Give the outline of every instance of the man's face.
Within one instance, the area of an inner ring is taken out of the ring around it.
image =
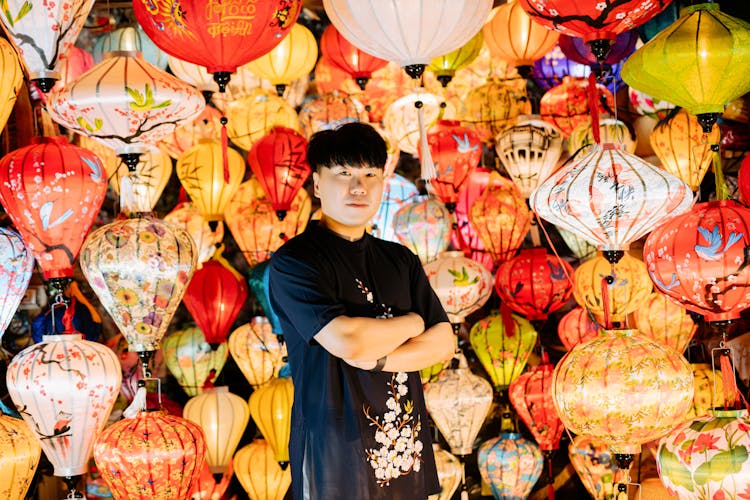
[[[340,226],[337,231],[341,232],[341,227],[357,230],[364,229],[377,211],[380,204],[384,183],[383,168],[360,166],[335,165],[331,167],[321,167],[318,172],[313,173],[314,187],[314,193],[320,200],[322,213],[328,220]],[[337,227],[330,227],[336,232]]]

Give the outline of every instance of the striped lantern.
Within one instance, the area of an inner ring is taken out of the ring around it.
[[[248,323],[244,324],[233,331],[230,335],[228,341],[229,351],[236,363],[251,386],[256,389],[278,375],[283,364],[283,360],[286,356],[286,344],[280,342],[278,336],[273,333],[271,323],[266,317],[256,316]]]
[[[233,466],[236,475],[240,483],[249,496],[250,500],[283,500],[291,485],[291,472],[289,468],[283,469],[279,467],[274,456],[273,448],[263,439],[255,439],[254,441],[238,450],[234,457]]]
[[[26,422],[0,413],[0,498],[7,500],[23,500],[30,486],[40,458],[41,452],[40,442],[35,434],[31,430]]]

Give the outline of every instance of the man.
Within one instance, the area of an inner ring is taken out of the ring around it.
[[[295,390],[290,445],[292,487],[295,500],[423,499],[440,491],[418,370],[451,357],[455,343],[448,319],[424,273],[419,259],[406,247],[372,237],[364,229],[379,207],[383,186],[383,170],[387,157],[385,141],[367,124],[353,123],[315,134],[309,143],[307,159],[313,169],[314,193],[321,200],[321,222],[311,222],[305,232],[286,243],[271,259],[269,275],[271,305],[279,318],[286,341]]]

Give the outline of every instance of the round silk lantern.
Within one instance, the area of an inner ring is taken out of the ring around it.
[[[11,44],[3,38],[0,42],[0,71],[2,71],[3,79],[0,85],[0,100],[3,104],[0,108],[0,127],[4,128],[13,109],[16,101],[17,96],[22,86],[24,75],[17,53]]]
[[[721,375],[718,371],[714,372],[709,364],[701,363],[690,365],[693,372],[694,394],[692,405],[685,418],[689,420],[708,415],[712,409],[720,407],[723,393],[723,381]]]
[[[282,98],[270,94],[264,90],[256,89],[248,95],[230,102],[226,109],[228,122],[227,127],[228,138],[240,148],[246,151],[251,150],[253,144],[276,126],[286,127],[298,131],[300,130],[300,121],[294,108]]]
[[[274,451],[275,458],[281,468],[286,469],[289,463],[289,438],[291,430],[291,411],[294,398],[294,390],[291,378],[279,377],[270,381],[256,389],[249,398],[249,405],[250,413],[259,430]]]
[[[231,75],[238,67],[267,53],[285,38],[296,21],[301,9],[301,0],[274,0],[257,5],[248,5],[242,2],[209,4],[196,0],[184,0],[177,6],[161,2],[154,3],[145,1],[135,2],[133,6],[135,17],[148,36],[165,52],[186,61],[206,67],[209,73],[213,74],[221,92],[223,93]]]
[[[420,128],[419,115],[423,114],[424,127],[429,129],[440,119],[453,119],[456,114],[452,104],[446,102],[446,107],[441,107],[444,100],[436,95],[426,92],[420,91],[410,93],[394,101],[386,110],[383,119],[383,124],[388,135],[395,143],[399,150],[415,156],[419,156]],[[416,103],[423,103],[418,108]]]
[[[327,57],[330,62],[338,68],[343,71],[356,81],[362,91],[364,89],[367,82],[371,77],[373,72],[384,67],[387,63],[387,61],[374,56],[360,49],[348,41],[336,28],[332,23],[324,31],[320,41],[320,48],[323,57]]]
[[[492,275],[484,266],[466,257],[459,251],[443,252],[438,258],[424,265],[424,270],[431,285],[448,315],[449,320],[455,328],[463,322],[467,316],[481,308],[488,300],[492,291]]]
[[[660,292],[653,292],[636,311],[635,319],[638,330],[644,335],[664,345],[671,347],[680,353],[684,353],[697,330],[697,326],[684,307],[675,303]]]
[[[273,333],[271,323],[266,317],[256,316],[250,322],[243,325],[234,330],[229,337],[228,342],[229,351],[236,363],[251,386],[256,389],[278,375],[286,356],[286,348],[284,343],[280,342],[278,335]]]
[[[747,289],[749,276],[744,265],[746,249],[750,244],[748,232],[750,221],[750,210],[734,201],[726,200],[698,204],[688,213],[672,218],[651,233],[644,244],[643,253],[650,277],[658,290],[683,305],[686,309],[703,315],[706,321],[727,321],[739,318],[740,312],[750,306],[750,293]]]
[[[635,135],[624,122],[610,118],[606,118],[599,121],[599,144],[610,143],[614,144],[620,149],[629,153],[634,154],[636,150],[637,140]],[[571,132],[568,138],[568,150],[571,156],[577,153],[578,150],[595,143],[596,141],[592,125],[589,121],[578,125]]]
[[[173,159],[179,159],[186,151],[199,144],[204,139],[220,141],[222,128],[221,119],[222,115],[217,109],[211,106],[206,106],[202,112],[192,121],[181,124],[161,142],[161,145]],[[231,130],[230,126],[227,130]]]
[[[17,409],[38,440],[47,458],[53,463],[55,476],[70,477],[81,475],[86,472],[95,437],[103,430],[118,394],[121,383],[121,372],[118,358],[111,349],[98,343],[83,340],[81,334],[45,335],[43,341],[25,349],[15,356],[8,366],[6,378],[9,393]]]
[[[172,333],[164,339],[163,348],[163,354],[167,367],[187,395],[192,397],[201,393],[206,385],[211,387],[223,368],[228,356],[227,343],[221,343],[214,349],[206,342],[203,333],[197,328],[188,328]]]
[[[472,326],[469,335],[471,345],[490,378],[497,391],[505,391],[511,383],[523,372],[530,354],[537,341],[537,332],[529,321],[519,316],[494,311],[486,317],[480,320]]]
[[[170,71],[175,74],[178,78],[196,88],[207,98],[219,90],[218,84],[214,80],[212,75],[202,66],[188,62],[170,55],[168,58]]]
[[[612,455],[607,444],[595,437],[584,435],[574,436],[568,447],[568,455],[571,463],[586,489],[594,500],[605,500],[614,498],[614,487],[615,473],[619,470],[613,459]]]
[[[503,303],[515,312],[523,315],[531,321],[546,320],[549,314],[563,307],[569,299],[572,292],[572,281],[573,269],[566,261],[548,254],[544,248],[523,249],[517,256],[500,264],[495,279],[495,289]]]
[[[547,91],[563,82],[564,77],[568,76],[576,78],[586,78],[591,72],[589,66],[577,63],[567,58],[557,44],[556,46],[540,59],[535,62],[532,71],[532,77],[535,83],[543,89]]]
[[[498,437],[484,442],[479,448],[477,458],[480,473],[483,480],[489,484],[494,498],[502,498],[525,499],[529,494],[539,478],[543,470],[543,458],[538,446],[525,438],[519,433],[501,433]]]
[[[184,202],[179,204],[168,214],[164,217],[164,221],[181,227],[189,233],[196,245],[196,249],[198,266],[207,261],[212,257],[224,238],[224,224],[219,222],[213,231],[208,222],[192,203],[188,202]]]
[[[104,34],[97,39],[93,49],[93,57],[95,62],[98,63],[105,59],[108,52],[125,51],[133,51],[140,52],[148,62],[162,70],[166,70],[168,63],[168,55],[156,46],[152,40],[148,37],[139,24],[132,26],[124,26]]]
[[[362,103],[344,92],[334,91],[323,95],[306,103],[299,112],[299,119],[303,135],[309,139],[314,133],[323,130],[333,129],[343,124],[353,122],[367,122],[367,113]]]
[[[597,337],[600,332],[600,326],[591,316],[587,310],[579,306],[577,306],[563,316],[558,323],[558,336],[566,350],[570,350],[577,345]]]
[[[199,426],[183,418],[168,414],[164,411],[142,411],[133,418],[126,418],[109,426],[97,439],[94,449],[94,458],[101,474],[116,500],[143,500],[159,498],[189,498],[193,484],[198,478],[205,462],[206,444],[203,432]]]
[[[46,280],[73,277],[75,259],[104,199],[107,182],[103,167],[96,155],[83,148],[69,144],[63,136],[36,139],[34,144],[13,151],[0,159],[0,201],[21,235],[25,245],[35,257]]]
[[[31,253],[26,249],[20,236],[10,229],[0,228],[0,291],[0,339],[10,323],[25,294],[34,269],[34,259]]]
[[[464,45],[446,54],[441,55],[432,59],[427,69],[434,75],[444,88],[452,81],[457,70],[464,68],[473,62],[479,55],[482,49],[484,42],[484,37],[481,30]]]
[[[41,452],[40,442],[31,430],[25,421],[0,414],[0,486],[0,495],[7,500],[23,500],[30,486],[40,458]]]
[[[415,184],[402,176],[394,173],[385,180],[382,196],[378,211],[370,222],[372,235],[384,240],[398,242],[393,226],[393,219],[398,210],[402,207],[404,203],[418,195],[418,191]]]
[[[430,495],[427,500],[450,500],[458,488],[462,480],[463,474],[463,468],[459,460],[451,453],[441,448],[439,444],[433,442],[433,451],[435,459],[441,491],[439,494]]]
[[[467,94],[458,117],[464,125],[473,129],[479,136],[482,141],[490,142],[500,133],[513,126],[518,116],[531,114],[532,110],[530,101],[527,96],[525,85],[502,81],[489,81],[483,85],[473,88]]]
[[[600,255],[584,262],[575,270],[573,291],[576,302],[582,307],[594,314],[600,324],[604,324],[608,321],[617,322],[625,321],[627,315],[635,311],[643,305],[652,291],[653,286],[649,279],[645,264],[640,260],[625,253],[619,262],[611,264],[607,259]],[[606,284],[608,303],[606,304],[603,296],[602,285],[604,279]],[[604,316],[607,308],[609,317]]]
[[[274,451],[265,439],[256,439],[249,444],[238,450],[233,459],[233,468],[238,479],[251,500],[283,500],[291,484],[291,472],[289,468],[283,469],[279,467],[274,456]]]
[[[555,126],[562,131],[565,138],[579,125],[590,121],[589,92],[589,84],[586,78],[575,78],[571,76],[565,76],[560,84],[552,88],[544,94],[540,102],[540,110],[542,119]],[[597,94],[597,110],[600,115],[614,109],[614,98],[612,93],[600,84],[596,84]]]
[[[670,113],[676,107],[672,103],[655,98],[628,86],[628,94],[631,108],[637,113],[658,120],[665,120]]]
[[[438,255],[447,249],[450,243],[452,219],[447,209],[443,203],[429,196],[419,196],[412,201],[406,202],[396,213],[393,219],[394,231],[400,242],[414,252],[420,259],[423,265],[437,258]]]

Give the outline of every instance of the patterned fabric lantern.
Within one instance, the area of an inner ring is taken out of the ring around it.
[[[746,155],[746,156],[741,163],[737,179],[739,195],[740,200],[746,204],[750,201],[750,156]]]
[[[249,405],[250,413],[259,430],[274,451],[275,458],[282,469],[286,469],[289,463],[289,439],[291,428],[291,412],[294,396],[294,390],[291,378],[280,377],[271,380],[254,391],[249,398]]]
[[[651,233],[645,242],[643,252],[649,275],[659,291],[677,301],[689,310],[703,315],[706,321],[725,321],[739,318],[740,312],[750,306],[750,294],[747,290],[748,276],[743,265],[746,249],[750,244],[750,210],[734,201],[728,200],[697,204],[689,213],[672,218]]]
[[[424,269],[429,281],[439,298],[452,324],[457,325],[464,322],[466,316],[480,309],[488,300],[492,291],[492,275],[484,266],[466,257],[459,251],[443,252],[438,258],[424,265]]]
[[[394,173],[385,180],[382,198],[378,211],[370,222],[372,235],[384,240],[397,242],[398,241],[393,228],[393,219],[395,214],[406,201],[417,196],[418,191],[414,183],[400,175]]]
[[[595,145],[590,147],[587,154],[556,172],[537,188],[529,200],[532,209],[541,217],[558,226],[578,234],[608,253],[608,258],[617,261],[617,254],[610,253],[625,251],[630,243],[642,237],[667,218],[688,211],[694,202],[689,186],[678,178],[642,160],[636,156],[619,150],[615,145],[609,143],[601,146]]]
[[[440,107],[444,100],[434,94],[420,91],[411,93],[398,99],[389,105],[382,120],[387,134],[395,143],[398,149],[417,157],[419,153],[420,132],[419,115],[423,114],[424,126],[429,129],[439,119],[453,119],[456,114],[453,105],[447,102],[445,107]],[[416,102],[421,102],[422,106],[417,109]]]
[[[462,123],[476,132],[482,141],[490,142],[500,133],[513,126],[518,116],[530,114],[532,110],[530,101],[527,96],[525,84],[500,81],[490,81],[469,91],[463,103],[459,117]]]
[[[618,263],[612,264],[600,255],[584,262],[575,270],[573,291],[576,302],[582,307],[594,314],[600,324],[606,324],[605,308],[608,308],[609,320],[615,322],[625,321],[627,315],[635,311],[643,305],[652,291],[653,286],[649,279],[645,264],[640,260],[625,253]],[[602,279],[606,280],[609,303],[605,304],[602,289]]]
[[[495,150],[506,171],[521,193],[524,198],[528,198],[533,190],[553,172],[562,153],[562,136],[559,130],[553,126],[539,119],[538,114],[529,116],[519,116],[515,126],[499,134],[495,140]]]
[[[274,452],[268,442],[262,439],[255,439],[253,442],[238,450],[234,457],[233,468],[238,479],[251,500],[283,500],[291,484],[291,472],[290,468],[280,469],[274,457]]]
[[[393,219],[394,231],[400,242],[414,252],[420,259],[423,265],[437,258],[438,255],[447,249],[450,243],[452,219],[447,209],[443,203],[429,196],[419,196],[412,201],[405,203],[396,213]]]
[[[495,311],[479,321],[470,329],[469,340],[479,360],[489,375],[495,388],[499,391],[505,391],[508,387],[523,371],[529,356],[537,340],[537,332],[529,321],[519,316],[507,314],[505,318],[500,312]]]
[[[34,476],[41,454],[41,448],[38,440],[25,421],[7,416],[0,413],[0,496],[7,500],[23,500]]]
[[[117,397],[121,383],[121,372],[117,356],[108,348],[100,344],[84,340],[80,334],[46,335],[42,342],[28,347],[14,357],[7,369],[6,378],[9,393],[18,411],[37,437],[47,457],[54,466],[55,476],[70,477],[85,474],[96,435],[102,431]]]
[[[203,431],[205,437],[207,450],[206,460],[210,468],[211,474],[224,473],[239,443],[250,416],[248,406],[242,398],[229,392],[228,387],[222,386],[208,389],[201,394],[189,399],[184,408],[184,418],[198,425]]]
[[[0,228],[0,291],[0,340],[4,334],[25,294],[34,269],[34,259],[31,253],[26,249],[20,236],[10,229]]]
[[[680,353],[684,353],[687,347],[697,330],[697,326],[684,308],[671,300],[661,293],[653,292],[636,311],[636,324],[639,331],[644,335],[664,345],[671,347]]]
[[[108,52],[125,51],[133,51],[140,52],[148,62],[162,70],[166,70],[168,63],[168,55],[156,46],[146,34],[140,25],[136,24],[135,26],[126,26],[114,30],[104,34],[97,39],[93,51],[93,56],[96,63],[102,62]]]
[[[709,364],[690,364],[693,373],[694,395],[692,405],[685,418],[689,420],[708,415],[710,410],[720,407],[724,387],[722,378],[720,373],[715,373]]]
[[[618,148],[629,153],[634,154],[636,150],[637,140],[635,135],[624,122],[610,118],[606,118],[599,121],[599,144],[608,143],[615,144]],[[575,127],[571,132],[568,138],[568,150],[571,156],[586,146],[593,145],[596,141],[591,122],[584,122]]]
[[[14,107],[17,96],[23,83],[24,75],[17,53],[11,44],[3,38],[0,42],[0,70],[3,75],[2,83],[0,83],[0,102],[4,103],[0,110],[0,127],[4,128]]]
[[[206,139],[220,141],[222,128],[221,119],[222,115],[217,109],[211,106],[206,106],[203,111],[192,121],[181,124],[161,142],[161,145],[173,159],[179,159],[186,151],[199,144],[201,140]]]
[[[589,84],[587,79],[564,76],[561,84],[554,87],[545,93],[540,102],[540,112],[543,120],[558,127],[566,138],[580,123],[586,123],[590,121],[589,95]],[[596,84],[598,96],[597,103],[597,109],[600,114],[606,113],[614,108],[614,96],[604,85]]]
[[[711,145],[719,143],[721,136],[719,127],[715,125],[708,135],[704,134],[702,127],[695,116],[683,109],[669,115],[666,119],[655,126],[650,135],[650,143],[661,164],[661,168],[678,177],[688,184],[693,191],[697,191],[705,175],[713,160]]]
[[[104,226],[91,233],[82,247],[80,263],[84,275],[101,302],[128,341],[130,350],[149,358],[148,353],[157,349],[178,306],[196,266],[196,255],[195,246],[189,234],[181,228],[165,223],[158,219],[149,217],[118,220]]]
[[[592,319],[588,311],[580,306],[577,306],[563,316],[558,323],[558,336],[566,350],[570,350],[577,345],[588,341],[597,337],[600,331],[600,327],[598,323]]]
[[[330,24],[324,31],[320,41],[320,45],[322,56],[327,58],[334,65],[346,73],[357,82],[361,90],[364,90],[367,82],[371,77],[373,72],[384,67],[387,63],[387,61],[374,56],[358,48],[343,37],[333,24]]]
[[[168,414],[164,411],[142,411],[134,418],[126,418],[109,426],[97,439],[94,449],[94,458],[101,474],[116,500],[137,500],[179,498],[188,498],[193,484],[197,480],[204,465],[206,450],[206,443],[201,427],[185,419]]]
[[[434,74],[438,81],[445,87],[451,82],[456,72],[472,63],[479,55],[484,43],[484,36],[481,30],[464,45],[446,54],[441,55],[432,59],[427,69]]]
[[[228,137],[232,142],[245,151],[249,151],[254,143],[276,126],[286,127],[297,131],[301,130],[299,118],[293,107],[283,99],[275,95],[270,94],[264,90],[256,89],[248,95],[233,101],[227,106],[226,111],[228,122],[227,127]]]
[[[535,62],[532,73],[532,78],[541,88],[547,91],[563,82],[564,77],[568,76],[576,78],[586,78],[591,72],[589,66],[577,63],[568,59],[557,45],[543,57]]]
[[[664,120],[675,107],[672,103],[650,96],[631,87],[628,87],[628,94],[631,107],[636,113],[659,120]]]
[[[212,230],[209,224],[198,210],[189,202],[184,202],[179,204],[168,214],[164,217],[164,221],[181,227],[190,234],[196,246],[198,266],[210,259],[213,255],[223,239],[224,235],[224,223],[217,223],[216,230]]]
[[[106,192],[106,179],[102,165],[98,158],[88,150],[72,145],[62,136],[36,139],[36,143],[13,151],[0,160],[0,201],[18,230],[27,248],[36,258],[46,280],[73,276],[75,260],[84,239],[98,213]]]
[[[638,39],[638,30],[631,29],[617,34],[611,44],[609,52],[604,60],[599,61],[589,45],[582,38],[566,35],[561,35],[559,41],[560,48],[566,57],[577,63],[586,64],[598,70],[607,70],[614,64],[628,57],[635,50]]]
[[[306,103],[299,112],[299,119],[303,135],[309,139],[316,132],[331,129],[343,124],[353,122],[367,122],[367,113],[362,104],[356,99],[343,92],[334,91],[323,95]]]
[[[167,367],[188,396],[192,397],[201,393],[207,382],[213,383],[223,368],[228,356],[227,343],[221,343],[215,350],[206,342],[203,333],[197,328],[188,328],[170,334],[164,339],[163,352]]]
[[[718,4],[703,3],[689,6],[682,10],[680,18],[631,55],[622,68],[622,75],[628,85],[660,99],[666,100],[687,109],[690,113],[697,115],[704,131],[708,133],[728,102],[750,91],[750,24],[721,12]]]
[[[596,256],[597,251],[597,247],[577,234],[558,227],[555,227],[568,248],[570,249],[574,256],[581,260],[585,260]]]
[[[427,500],[450,500],[458,488],[462,480],[463,474],[463,468],[459,460],[451,453],[441,448],[439,444],[433,442],[433,449],[441,490],[439,494],[430,495]]]
[[[267,53],[285,38],[296,21],[301,9],[301,0],[275,0],[250,7],[243,4],[211,4],[207,7],[204,1],[190,0],[181,2],[178,8],[179,15],[174,14],[175,6],[166,1],[158,0],[154,2],[140,1],[133,4],[136,18],[148,36],[164,51],[183,60],[206,67],[210,74],[211,72],[223,93],[231,75],[238,67]]]
[[[252,319],[250,323],[246,323],[233,331],[230,336],[228,342],[229,351],[250,385],[256,389],[278,375],[283,363],[283,359],[286,355],[286,347],[272,331],[271,324],[267,318],[258,316]]]
[[[506,499],[521,500],[527,498],[532,489],[541,475],[543,468],[543,458],[538,446],[525,438],[519,433],[501,433],[498,437],[485,442],[479,447],[477,459],[480,473],[483,480],[490,485],[493,495],[497,499]]]
[[[531,321],[546,320],[549,314],[564,306],[572,294],[572,283],[570,278],[573,274],[573,268],[565,261],[548,254],[545,249],[537,247],[523,250],[515,257],[500,264],[495,279],[495,288],[501,300],[510,308],[517,313],[521,314]]]
[[[619,470],[614,461],[608,445],[599,439],[591,436],[580,435],[574,437],[568,447],[568,455],[571,463],[586,489],[594,500],[606,500],[614,498],[614,485],[615,473]]]

